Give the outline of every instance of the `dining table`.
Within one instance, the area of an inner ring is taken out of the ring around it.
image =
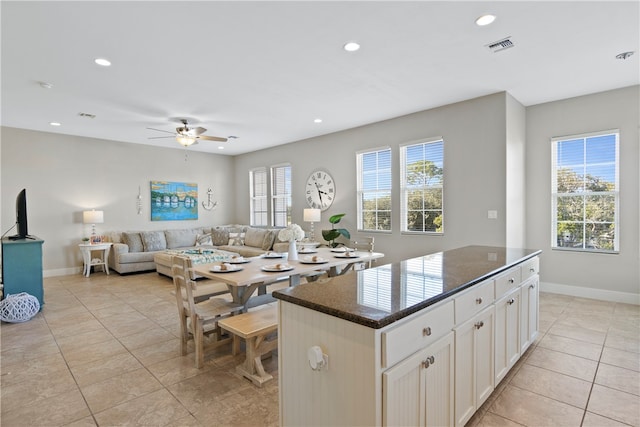
[[[314,281],[325,271],[329,277],[333,277],[345,274],[354,269],[355,264],[364,263],[384,257],[384,253],[350,250],[344,247],[339,248],[319,247],[314,249],[306,249],[306,252],[299,252],[297,261],[288,258],[287,253],[269,252],[256,257],[248,257],[232,259],[228,262],[217,262],[194,265],[193,270],[197,275],[210,279],[224,282],[228,287],[234,302],[246,307],[249,300],[257,289],[285,280],[289,280],[289,286],[295,286],[299,284],[302,277],[306,277],[308,281]]]

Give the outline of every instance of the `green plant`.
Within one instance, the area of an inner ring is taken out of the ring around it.
[[[344,228],[334,228],[346,214],[343,213],[334,215],[329,218],[329,222],[332,224],[332,228],[329,230],[322,230],[322,235],[324,240],[328,241],[331,248],[334,248],[342,244],[341,243],[334,241],[341,236],[343,236],[347,239],[350,239],[350,234],[348,230]]]

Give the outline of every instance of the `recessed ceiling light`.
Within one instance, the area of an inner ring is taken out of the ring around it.
[[[322,123],[323,120],[320,118],[316,118],[315,120],[314,118],[314,123]]]
[[[39,84],[42,88],[49,89],[53,88],[53,85],[51,83],[45,82],[39,82]]]
[[[477,18],[475,22],[477,26],[485,26],[490,24],[494,22],[497,16],[489,14],[485,14]]]
[[[107,67],[111,65],[111,63],[109,60],[102,58],[96,58],[94,62],[99,65]]]
[[[52,126],[61,126],[61,123],[57,122],[50,122],[49,124]]]
[[[360,49],[360,44],[359,44],[355,42],[347,42],[343,47],[344,50],[350,52],[354,52]]]
[[[220,150],[224,150],[224,146],[218,146],[219,151]]]

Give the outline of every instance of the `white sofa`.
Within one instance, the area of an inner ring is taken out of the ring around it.
[[[249,257],[259,255],[267,251],[287,251],[287,244],[277,240],[278,229],[263,229],[240,225],[226,225],[210,228],[203,227],[152,231],[112,232],[107,235],[113,244],[109,258],[109,268],[123,274],[136,272],[157,270],[161,274],[171,276],[171,256],[165,252],[169,250],[185,250],[197,248],[209,248]]]

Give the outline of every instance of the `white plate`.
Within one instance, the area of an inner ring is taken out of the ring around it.
[[[279,253],[270,253],[268,254],[266,253],[262,255],[262,258],[269,258],[267,259],[275,258],[282,258],[283,256],[283,254]]]
[[[300,263],[305,264],[323,264],[328,262],[328,260],[324,259],[316,261],[308,260],[300,260]]]
[[[355,259],[356,259],[360,257],[360,255],[352,253],[348,254],[344,253],[342,254],[338,254],[333,256],[336,258]]]
[[[267,265],[269,266],[264,266],[261,268],[263,271],[270,272],[282,272],[289,271],[294,269],[294,266],[287,265],[287,267],[285,268],[277,268],[276,265]]]
[[[330,248],[331,252],[343,253],[346,252],[347,248],[343,247],[339,247],[337,248]]]
[[[242,264],[251,262],[251,260],[249,259],[245,258],[241,260],[233,260],[228,261],[228,263],[233,264]]]
[[[216,273],[228,273],[237,272],[243,270],[243,268],[241,267],[236,267],[232,269],[221,270],[219,266],[215,266],[211,268],[210,271]]]
[[[297,252],[300,254],[310,254],[317,253],[317,250],[313,249],[302,249]]]

